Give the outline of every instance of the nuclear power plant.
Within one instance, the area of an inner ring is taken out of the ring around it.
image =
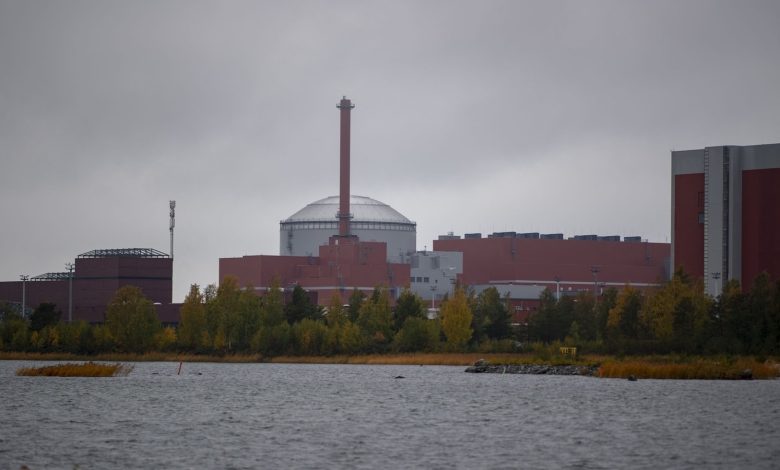
[[[378,286],[387,287],[395,297],[405,288],[409,288],[427,301],[432,310],[452,291],[457,282],[478,291],[494,286],[510,300],[516,319],[521,320],[537,307],[540,294],[545,289],[553,289],[557,295],[569,295],[584,291],[598,295],[607,287],[619,287],[629,284],[642,288],[656,286],[669,277],[670,244],[650,243],[638,237],[583,235],[564,240],[563,234],[548,234],[505,232],[490,234],[443,235],[433,242],[433,251],[416,252],[416,224],[388,205],[370,198],[350,194],[350,147],[352,102],[344,96],[340,103],[340,194],[313,202],[280,223],[280,255],[252,255],[219,259],[219,278],[236,277],[240,285],[249,286],[259,293],[266,291],[276,280],[284,290],[299,285],[308,291],[314,301],[325,306],[336,293],[345,300],[355,288],[368,293]]]
[[[232,275],[243,288],[251,288],[260,296],[277,283],[285,292],[301,285],[316,304],[327,306],[337,294],[344,302],[355,289],[367,293],[384,286],[394,299],[407,287],[425,299],[432,314],[457,283],[477,292],[494,287],[508,300],[516,322],[522,322],[538,307],[540,294],[548,289],[558,297],[586,292],[599,296],[607,288],[629,285],[642,289],[654,288],[668,279],[675,267],[682,267],[695,278],[703,279],[708,293],[718,295],[727,279],[738,279],[746,287],[764,270],[776,281],[780,274],[780,144],[712,147],[672,153],[672,244],[651,242],[639,236],[514,232],[446,234],[431,242],[432,251],[417,251],[417,224],[386,203],[350,193],[350,144],[353,103],[344,96],[338,104],[340,122],[339,193],[310,203],[279,223],[279,253],[219,258],[219,281]],[[69,272],[56,272],[0,283],[0,300],[17,304],[25,311],[42,302],[55,302],[72,320],[104,322],[106,305],[118,287],[135,284],[157,305],[158,314],[166,324],[178,322],[178,305],[171,303],[175,201],[170,201],[170,254],[149,248],[95,250],[78,256]]]

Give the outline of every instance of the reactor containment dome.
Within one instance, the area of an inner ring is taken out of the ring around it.
[[[388,262],[403,262],[404,256],[416,252],[416,224],[385,203],[364,196],[350,195],[351,220],[350,225],[350,234],[356,236],[362,241],[386,242]],[[311,203],[280,223],[280,256],[318,256],[320,246],[328,244],[329,238],[339,234],[339,222],[337,216],[339,208],[339,196],[332,196]]]

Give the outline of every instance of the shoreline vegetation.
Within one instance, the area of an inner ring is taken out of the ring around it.
[[[129,365],[116,363],[112,364],[108,364],[96,363],[91,361],[84,363],[68,363],[37,367],[25,367],[17,369],[16,376],[36,376],[59,377],[108,377],[127,376],[134,369],[134,365]]]
[[[780,362],[776,359],[762,361],[748,356],[728,357],[695,357],[668,355],[623,358],[610,356],[585,356],[575,359],[562,357],[556,358],[541,358],[532,354],[510,353],[483,354],[479,353],[423,353],[314,356],[286,356],[264,357],[260,355],[206,355],[151,353],[141,354],[117,353],[88,356],[63,353],[35,353],[1,352],[0,360],[49,361],[90,361],[86,364],[101,365],[94,362],[180,362],[310,364],[395,365],[409,365],[430,366],[439,365],[468,367],[480,361],[491,366],[499,366],[490,372],[500,373],[504,370],[523,370],[521,366],[549,366],[553,368],[564,366],[573,366],[596,371],[594,377],[607,378],[731,380],[742,379],[775,379],[780,377]],[[70,367],[75,364],[63,364]]]
[[[251,286],[241,287],[235,278],[225,277],[218,287],[193,285],[180,309],[180,321],[175,325],[162,325],[153,304],[139,288],[129,285],[121,287],[107,306],[103,323],[66,322],[55,304],[42,303],[30,313],[0,301],[0,358],[115,362],[134,361],[436,365],[469,366],[482,359],[493,373],[562,374],[584,370],[601,377],[707,379],[758,378],[777,377],[780,358],[780,283],[762,272],[748,290],[729,280],[717,298],[705,294],[702,283],[679,270],[660,287],[643,291],[628,285],[619,290],[611,287],[596,297],[588,290],[558,298],[549,290],[542,291],[537,309],[525,312],[525,319],[494,286],[478,293],[459,284],[441,303],[437,318],[430,318],[423,298],[407,289],[398,294],[378,285],[370,295],[355,289],[345,301],[337,293],[326,306],[318,305],[299,284],[287,296],[276,282],[260,297]]]

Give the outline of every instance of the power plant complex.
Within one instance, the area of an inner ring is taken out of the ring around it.
[[[516,322],[523,322],[538,305],[540,295],[546,288],[559,297],[586,291],[598,296],[605,288],[629,285],[642,289],[651,288],[667,280],[676,266],[705,281],[708,294],[717,295],[726,279],[737,279],[747,286],[763,270],[774,279],[780,278],[780,144],[739,147],[727,146],[672,152],[672,244],[651,242],[637,236],[599,235],[591,234],[566,237],[560,233],[515,232],[444,234],[432,242],[433,251],[417,251],[416,224],[386,203],[350,193],[350,142],[352,102],[345,97],[338,104],[340,119],[340,194],[314,201],[279,223],[279,255],[248,255],[219,259],[219,280],[232,275],[242,287],[251,288],[260,295],[276,284],[285,291],[301,285],[315,303],[327,306],[337,294],[344,302],[355,289],[368,293],[379,286],[387,288],[394,299],[407,287],[427,301],[432,314],[457,283],[478,292],[494,286],[508,300]],[[52,273],[0,284],[0,300],[28,307],[51,301],[68,314],[68,319],[103,322],[107,304],[117,289],[127,284],[138,286],[155,303],[162,322],[177,323],[179,306],[171,303],[173,254],[174,205],[171,201],[171,242],[170,255],[153,249],[97,250],[79,255],[68,273]]]

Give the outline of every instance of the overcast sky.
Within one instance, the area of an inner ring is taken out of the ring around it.
[[[0,0],[0,281],[61,270],[80,253],[99,248],[150,247],[169,252],[168,200],[177,200],[174,300],[182,301],[190,283],[217,283],[219,257],[279,253],[279,222],[312,201],[338,192],[338,100],[345,94],[357,105],[352,116],[352,192],[386,202],[417,223],[419,250],[443,233],[525,231],[635,235],[662,242],[670,240],[670,150],[726,144],[780,143],[780,1],[756,1],[396,1],[53,1]]]

